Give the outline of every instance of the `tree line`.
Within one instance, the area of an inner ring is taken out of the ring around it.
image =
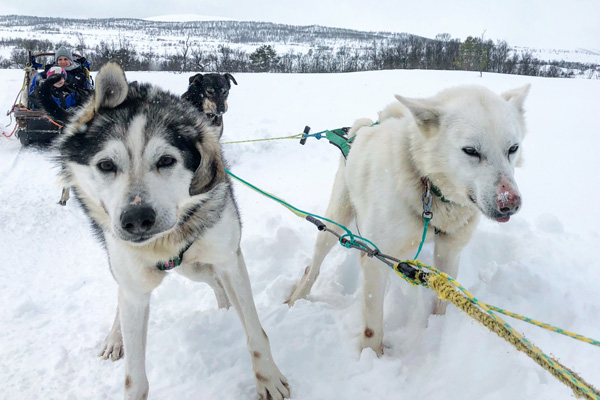
[[[272,44],[261,44],[250,52],[224,44],[208,48],[195,45],[192,34],[181,40],[171,54],[158,54],[151,51],[138,51],[128,38],[120,38],[116,41],[102,41],[92,48],[88,47],[83,36],[79,33],[72,44],[64,41],[53,43],[48,40],[14,39],[0,39],[0,46],[14,46],[9,58],[0,58],[0,68],[22,68],[27,64],[27,51],[38,52],[51,51],[61,46],[72,48],[74,52],[85,56],[94,71],[108,61],[116,61],[126,70],[194,72],[267,72],[290,73],[334,73],[397,69],[463,70],[550,77],[572,77],[579,71],[599,69],[598,64],[590,64],[559,61],[543,61],[536,58],[530,52],[518,53],[512,50],[506,41],[485,40],[481,37],[468,37],[464,42],[447,34],[439,34],[433,40],[408,34],[359,46],[343,45],[338,47],[320,46],[301,53],[291,50],[279,54]]]

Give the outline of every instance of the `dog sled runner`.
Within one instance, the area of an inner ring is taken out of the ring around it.
[[[23,146],[36,145],[43,147],[47,147],[62,131],[62,126],[49,118],[41,111],[31,110],[24,107],[15,105],[11,111],[15,118],[17,126],[15,134]]]
[[[29,50],[27,64],[25,68],[25,74],[22,87],[12,107],[6,115],[13,115],[16,122],[14,133],[23,146],[36,145],[36,146],[45,147],[49,146],[58,135],[62,133],[63,126],[50,118],[41,110],[35,109],[29,97],[37,85],[44,76],[45,72],[52,64],[44,64],[38,61],[47,57],[54,57],[55,52],[46,52],[33,54]],[[83,57],[73,52],[74,61],[80,64],[85,72],[88,86],[93,89],[93,81],[90,76],[89,71],[89,62]]]

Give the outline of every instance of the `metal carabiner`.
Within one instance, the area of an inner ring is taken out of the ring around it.
[[[426,180],[426,190],[424,193],[422,197],[423,207],[423,211],[422,215],[423,219],[431,220],[433,217],[433,212],[431,211],[432,199],[433,197],[430,188],[430,184],[428,180]]]

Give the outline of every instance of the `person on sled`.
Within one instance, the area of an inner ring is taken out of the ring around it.
[[[90,84],[85,71],[82,65],[73,59],[73,55],[71,51],[66,48],[67,47],[61,46],[55,53],[55,66],[59,66],[67,72],[67,84],[85,89],[90,89]]]
[[[53,66],[46,73],[46,79],[36,86],[30,98],[35,108],[43,109],[50,117],[58,123],[64,125],[72,112],[76,106],[81,106],[92,93],[90,89],[79,87],[78,85],[69,83],[68,74],[61,66]]]

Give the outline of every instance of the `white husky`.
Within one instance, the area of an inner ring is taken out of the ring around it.
[[[521,146],[525,133],[523,104],[530,87],[526,86],[498,95],[485,88],[477,86],[463,86],[445,90],[431,98],[413,99],[396,96],[398,101],[379,113],[379,124],[373,125],[371,120],[361,119],[355,123],[349,135],[356,136],[346,162],[342,157],[325,217],[346,225],[355,217],[362,235],[375,243],[383,253],[400,258],[411,258],[421,240],[424,228],[423,211],[423,196],[429,190],[434,192],[431,210],[433,214],[427,239],[434,239],[435,267],[453,276],[457,275],[461,250],[470,240],[481,214],[499,222],[507,222],[521,207],[521,197],[513,175],[521,157]],[[362,349],[370,347],[378,354],[382,354],[384,290],[389,268],[377,260],[361,255],[360,260],[364,276],[363,301],[364,333],[361,340]],[[288,305],[307,296],[319,273],[321,263],[337,240],[330,233],[321,232],[318,236],[311,264],[288,300]],[[445,311],[445,303],[437,302],[435,312],[442,315]]]

